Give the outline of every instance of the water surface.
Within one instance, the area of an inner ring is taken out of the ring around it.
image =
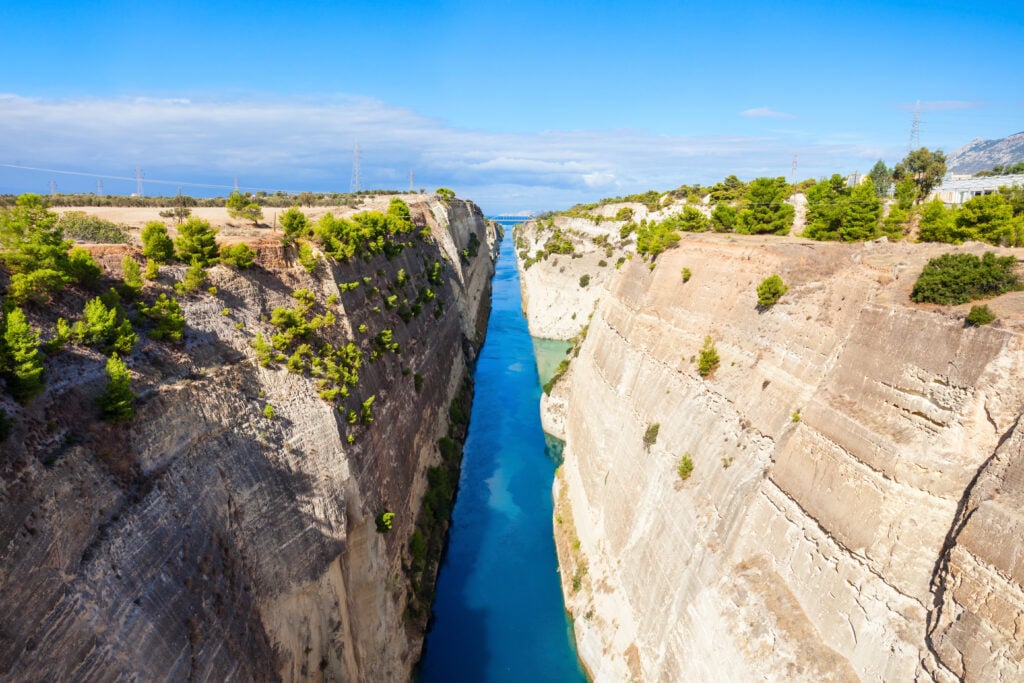
[[[551,490],[556,462],[548,453],[538,414],[540,391],[532,341],[522,315],[519,282],[512,253],[499,257],[493,290],[493,305],[486,338],[475,371],[476,390],[447,553],[440,571],[432,621],[419,673],[420,682],[567,683],[586,680],[578,664],[570,623],[564,610],[553,539]]]

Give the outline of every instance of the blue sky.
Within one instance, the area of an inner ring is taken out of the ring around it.
[[[188,194],[216,194],[237,176],[242,187],[269,190],[349,190],[353,144],[361,145],[363,187],[407,188],[410,167],[417,187],[449,186],[491,212],[559,208],[600,197],[696,182],[709,184],[724,176],[789,175],[793,154],[798,154],[798,178],[867,170],[880,157],[892,165],[906,153],[914,102],[922,101],[921,145],[951,151],[975,138],[998,138],[1024,130],[1024,5],[1006,2],[689,3],[619,2],[248,2],[14,2],[0,5],[0,22],[8,28],[0,45],[0,192],[47,191],[52,178],[60,191],[93,191],[102,175],[106,192],[133,192],[133,168],[144,168],[147,194],[173,193],[179,180]]]

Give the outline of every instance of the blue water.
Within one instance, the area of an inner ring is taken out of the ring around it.
[[[445,561],[441,566],[432,619],[419,674],[420,683],[494,682],[525,683],[586,681],[578,662],[569,621],[563,605],[552,533],[552,485],[557,457],[548,453],[538,414],[540,389],[532,342],[521,309],[519,281],[512,253],[499,257],[493,290],[493,302],[486,340],[477,363],[475,394],[461,477]]]

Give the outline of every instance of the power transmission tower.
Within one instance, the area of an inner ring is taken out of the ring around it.
[[[920,135],[921,113],[921,104],[919,100],[915,104],[909,141],[909,147],[908,151],[914,151],[920,147]]]
[[[97,179],[97,195],[99,196],[103,196],[103,184],[102,179]]]
[[[792,159],[791,176],[791,183],[795,183],[796,176],[798,163],[798,156],[795,152]]]
[[[350,192],[354,193],[359,192],[362,188],[361,167],[360,160],[361,162],[359,145],[357,142],[354,146],[351,182],[350,187]]]
[[[49,180],[49,184],[50,194],[52,195],[56,195],[56,183],[54,179]]]
[[[414,192],[414,175],[413,170],[411,167],[409,170],[409,192],[412,193]]]
[[[143,184],[142,180],[143,176],[143,171],[140,167],[136,167],[135,172],[137,187],[136,192],[139,197],[143,196]]]

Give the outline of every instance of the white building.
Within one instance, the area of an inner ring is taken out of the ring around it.
[[[961,178],[953,177],[944,179],[943,183],[931,192],[929,200],[937,197],[948,206],[959,206],[971,198],[997,192],[999,187],[1003,186],[1024,185],[1024,174]]]

